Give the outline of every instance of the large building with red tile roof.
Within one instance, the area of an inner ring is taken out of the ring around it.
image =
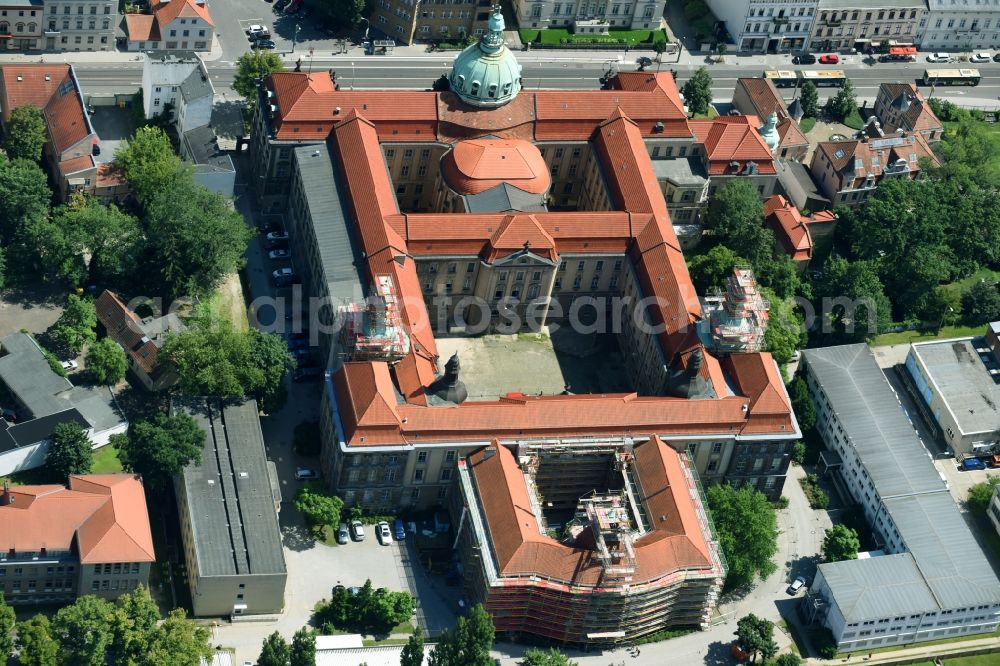
[[[808,140],[799,128],[798,123],[790,115],[784,100],[771,80],[763,77],[757,78],[738,78],[734,90],[732,103],[743,114],[755,115],[760,118],[766,118],[775,112],[777,118],[777,128],[780,139],[777,151],[777,157],[799,161],[805,159],[809,146]]]
[[[943,133],[943,126],[914,83],[881,83],[875,102],[873,110],[886,133],[890,134],[899,130],[920,133],[928,143],[939,141]]]
[[[677,158],[701,160],[714,179],[752,179],[764,193],[775,178],[774,158],[755,125],[746,117],[691,127],[670,74],[627,73],[611,79],[602,91],[521,91],[503,106],[477,106],[448,91],[339,91],[333,73],[281,72],[262,81],[251,143],[260,201],[283,212],[304,295],[324,300],[313,326],[328,367],[321,418],[323,476],[345,501],[371,510],[451,506],[454,525],[461,521],[458,480],[465,469],[472,483],[485,449],[515,468],[529,451],[573,453],[594,445],[635,457],[653,451],[668,464],[698,471],[706,481],[750,485],[775,498],[780,495],[792,443],[801,435],[776,365],[770,354],[718,352],[711,325],[691,282],[654,161]],[[639,527],[638,504],[630,509],[637,536],[635,545],[650,545],[636,565],[655,602],[667,604],[648,624],[625,612],[626,636],[702,619],[721,571],[711,557],[710,535],[678,519],[679,508],[698,505],[692,484],[669,483],[670,506],[655,511],[673,528]],[[553,593],[580,614],[585,603],[569,596],[599,594],[590,572],[577,581],[532,559],[544,555],[589,561],[595,556],[535,537],[543,522],[535,509],[534,519],[505,565],[527,595],[541,592],[550,583],[529,581],[531,566],[552,579]],[[543,355],[523,349],[507,359],[459,356],[454,347],[484,341],[515,347],[520,342],[553,349],[560,368],[529,360]],[[558,636],[523,617],[502,626],[575,642],[602,642],[589,619]],[[441,189],[472,192],[481,182],[486,189],[466,198],[509,187],[474,212],[437,197]],[[508,467],[510,482],[475,496],[486,512],[525,490]],[[668,590],[689,580],[696,590],[691,613],[679,610]],[[496,614],[501,610],[488,576],[468,583]],[[506,528],[488,526],[469,547],[488,552]],[[641,474],[646,497],[667,478],[650,463]],[[606,353],[587,354],[593,340],[607,341]],[[529,391],[526,383],[547,372],[555,376]],[[578,348],[560,347],[562,330]],[[513,196],[513,188],[537,198]]]
[[[215,25],[205,0],[162,0],[151,4],[152,10],[150,14],[125,14],[125,24],[127,36],[127,51],[187,51],[204,52],[212,49],[215,30]]]
[[[821,211],[808,215],[804,215],[782,195],[774,195],[763,203],[764,222],[774,233],[778,246],[795,261],[800,270],[804,270],[813,257],[817,241],[821,239],[831,242],[837,217],[832,211]]]
[[[72,602],[77,596],[92,594],[111,600],[148,582],[149,572],[155,556],[141,477],[127,474],[105,475],[71,475],[68,485],[4,486],[0,497],[0,590],[8,603],[19,605],[46,605]]]

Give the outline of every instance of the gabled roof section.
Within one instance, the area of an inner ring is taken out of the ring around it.
[[[5,120],[14,109],[29,104],[41,109],[45,118],[52,147],[58,155],[92,136],[96,141],[96,135],[91,125],[84,106],[82,92],[76,79],[72,65],[52,65],[51,64],[7,65],[2,66],[4,99],[0,100]]]
[[[160,26],[164,28],[178,18],[199,18],[211,26],[215,25],[209,13],[207,3],[196,0],[169,0],[156,4],[153,8],[156,19]]]
[[[395,404],[390,405],[389,401],[395,393],[387,364],[383,362],[365,363],[352,362],[344,365],[344,373],[349,380],[348,407],[358,424],[379,426],[390,425],[398,425],[400,421],[395,410]]]
[[[539,150],[532,143],[522,140],[475,139],[458,142],[450,152],[443,157],[441,168],[443,176],[449,187],[459,194],[466,195],[478,194],[502,184],[508,183],[533,194],[545,194],[551,185],[551,179],[547,165]]]
[[[783,383],[771,354],[766,352],[730,354],[726,360],[730,373],[742,394],[750,399],[751,414],[787,414],[790,410],[788,399],[783,388]]]
[[[554,240],[540,225],[534,215],[524,214],[506,216],[491,237],[486,247],[486,253],[484,260],[491,263],[500,258],[522,250],[543,257],[552,261],[556,261],[557,257]]]
[[[742,77],[737,79],[736,86],[745,92],[754,110],[754,114],[761,118],[765,118],[772,113],[777,113],[780,118],[783,113],[787,114],[787,109],[784,100],[771,80],[763,77]]]
[[[119,344],[132,359],[147,373],[155,372],[158,362],[158,347],[142,330],[139,323],[139,317],[127,308],[113,292],[105,290],[98,298],[95,304],[97,318],[105,328],[109,337]]]
[[[768,174],[776,173],[773,163],[773,157],[769,148],[757,130],[760,124],[757,116],[736,116],[714,119],[703,141],[710,175],[721,175],[729,173],[741,173],[749,162],[755,162],[759,173]]]
[[[161,40],[160,28],[155,16],[150,14],[139,14],[125,13],[126,30],[130,41],[148,42],[150,41],[157,42]]]
[[[71,64],[46,63],[44,64],[6,64],[0,67],[3,83],[3,97],[0,101],[4,119],[8,119],[12,110],[21,106],[30,105],[43,109],[57,90],[61,86],[70,78]]]

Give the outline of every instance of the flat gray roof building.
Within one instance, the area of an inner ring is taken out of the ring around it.
[[[216,616],[278,613],[282,610],[286,571],[271,475],[273,468],[267,461],[256,402],[252,399],[228,401],[215,398],[173,399],[171,412],[191,414],[207,434],[201,464],[189,464],[175,480],[194,614],[198,616]]]

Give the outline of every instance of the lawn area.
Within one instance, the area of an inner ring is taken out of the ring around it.
[[[667,41],[666,34],[662,29],[654,30],[609,30],[609,35],[576,35],[564,28],[549,28],[541,30],[533,29],[520,30],[520,37],[522,42],[541,43],[545,45],[609,43],[648,44]]]
[[[811,117],[803,117],[799,122],[799,127],[803,134],[804,134],[812,130],[816,123],[818,119]]]
[[[1000,155],[1000,127],[995,123],[980,122],[979,124],[985,131],[996,148]],[[946,130],[954,130],[959,124],[958,122],[950,121],[948,122],[942,122],[942,124]]]
[[[106,445],[94,452],[91,473],[96,474],[111,474],[120,473],[124,470],[118,456],[118,451],[112,445]]]
[[[943,286],[943,289],[960,294],[966,290],[970,286],[983,280],[995,282],[1000,281],[1000,271],[996,271],[988,268],[981,268],[970,276]]]
[[[843,124],[853,129],[859,130],[864,127],[864,120],[856,109],[842,120]]]
[[[24,485],[55,484],[66,484],[66,479],[56,478],[47,467],[43,466],[12,474],[7,477],[0,477],[0,485],[7,481],[13,486]],[[107,445],[94,451],[91,473],[96,474],[111,474],[123,472],[122,465],[118,458],[117,451],[112,445]]]
[[[871,342],[871,346],[885,346],[916,342],[923,342],[937,339],[960,338],[981,335],[984,330],[984,326],[943,326],[939,332],[932,331],[905,331],[893,333],[888,333],[876,336]]]
[[[237,330],[244,331],[249,328],[246,305],[244,298],[242,285],[238,274],[233,273],[224,280],[210,300],[212,307],[217,309],[217,311],[231,321]]]
[[[714,106],[709,106],[708,113],[704,114],[694,114],[691,119],[700,120],[705,120],[714,118],[718,117],[718,113]]]
[[[1000,630],[991,633],[975,634],[959,637],[921,642],[917,644],[909,644],[862,650],[863,652],[884,653],[917,646],[926,647],[938,645],[952,644],[957,645],[965,641],[1000,637]],[[963,664],[967,666],[984,666],[988,664],[996,664],[1000,656],[994,654],[980,656],[944,658],[943,660],[946,666],[953,666],[957,664]],[[839,653],[838,658],[846,657],[848,653]],[[965,661],[970,659],[975,661]],[[987,659],[982,661],[979,659]]]

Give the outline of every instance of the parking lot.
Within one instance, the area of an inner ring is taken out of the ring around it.
[[[267,27],[275,44],[275,52],[288,53],[293,51],[293,38],[295,42],[294,50],[305,54],[312,48],[317,56],[339,52],[339,42],[331,32],[323,29],[316,15],[311,13],[303,18],[275,10],[275,4],[264,0],[233,0],[229,2],[212,4],[212,12],[224,53],[223,60],[234,61],[243,53],[251,49],[245,30],[252,24],[260,24]],[[302,7],[309,8],[310,0],[304,0]],[[300,29],[296,37],[296,25]]]

